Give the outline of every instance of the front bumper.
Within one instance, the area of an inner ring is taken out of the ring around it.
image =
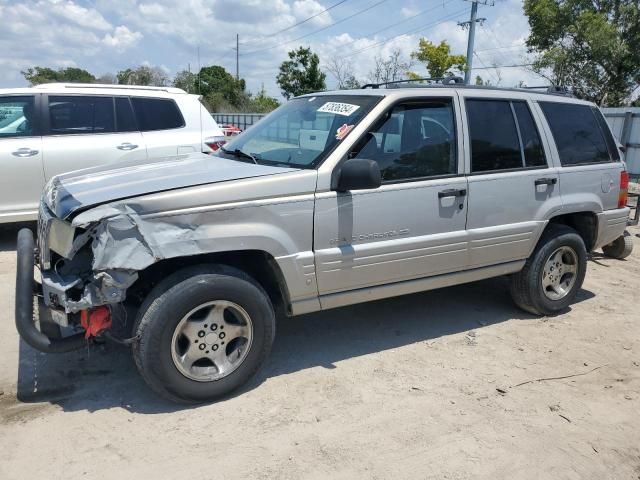
[[[41,285],[34,280],[34,270],[35,246],[33,234],[30,230],[25,228],[18,233],[15,311],[15,321],[16,327],[22,339],[34,349],[47,353],[62,353],[82,348],[86,343],[83,332],[65,337],[58,336],[59,329],[54,321],[54,314],[63,315],[62,313],[45,305]]]

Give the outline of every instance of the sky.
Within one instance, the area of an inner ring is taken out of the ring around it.
[[[466,54],[467,34],[457,23],[469,19],[471,2],[462,0],[143,0],[0,0],[0,87],[27,86],[20,71],[36,65],[56,68],[72,66],[86,69],[97,76],[144,64],[160,67],[171,77],[181,70],[215,64],[222,65],[235,75],[236,65],[236,33],[240,39],[239,70],[250,91],[257,92],[263,84],[270,96],[281,97],[275,80],[280,63],[287,59],[287,52],[299,46],[309,47],[320,56],[321,67],[334,57],[348,61],[358,79],[367,80],[377,56],[385,57],[398,48],[407,61],[422,37],[434,42],[445,40],[452,46],[452,53]],[[529,85],[540,85],[545,81],[524,67],[512,68],[504,66],[529,63],[524,43],[530,30],[520,0],[496,0],[494,6],[480,5],[478,16],[487,19],[477,26],[473,75],[478,74],[495,84],[510,87],[522,81]],[[428,77],[424,64],[415,63],[411,70]],[[327,82],[329,89],[335,87],[335,79],[328,73]]]

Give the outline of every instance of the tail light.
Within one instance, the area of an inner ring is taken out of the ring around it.
[[[618,208],[622,208],[626,206],[628,198],[628,194],[629,176],[628,172],[622,171],[620,175],[620,184],[618,204]]]
[[[205,139],[204,143],[214,152],[218,151],[225,143],[226,145],[226,140],[224,140],[224,137],[212,137]]]

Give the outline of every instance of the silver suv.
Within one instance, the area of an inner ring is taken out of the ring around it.
[[[211,401],[244,384],[266,359],[274,339],[276,310],[292,316],[508,274],[513,298],[518,307],[538,316],[561,313],[574,299],[586,273],[587,253],[604,246],[610,253],[625,230],[629,210],[625,206],[628,177],[616,143],[599,109],[593,104],[563,96],[529,91],[442,85],[428,88],[381,88],[317,93],[293,99],[225,146],[216,156],[194,155],[154,164],[57,176],[48,183],[40,208],[37,248],[30,230],[19,231],[16,321],[24,341],[43,352],[62,352],[82,347],[95,335],[130,344],[141,375],[156,392],[168,399],[186,402]],[[116,335],[126,323],[126,312],[136,314],[131,333]],[[33,322],[34,294],[39,304],[39,322]],[[34,285],[34,261],[39,266],[40,278]]]

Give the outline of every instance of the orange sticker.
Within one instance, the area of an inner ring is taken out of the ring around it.
[[[337,129],[336,136],[335,138],[338,140],[341,140],[353,129],[354,125],[350,125],[344,124],[342,126]]]

